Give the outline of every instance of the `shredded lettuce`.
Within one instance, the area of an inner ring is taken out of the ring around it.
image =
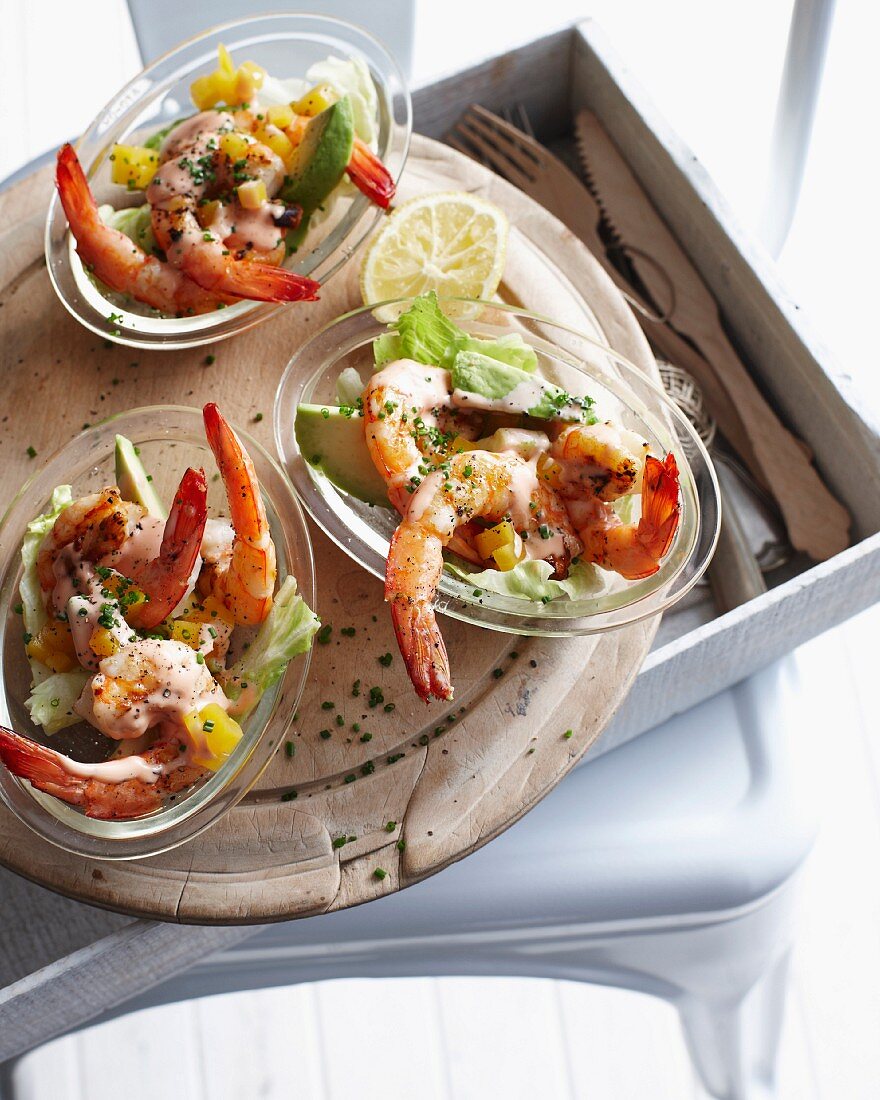
[[[488,358],[529,374],[537,370],[538,360],[534,349],[517,333],[508,333],[494,339],[485,339],[472,336],[461,329],[442,312],[436,292],[432,291],[415,299],[411,307],[390,326],[394,330],[377,338],[374,342],[374,356],[377,367],[394,358],[407,357],[424,364],[450,369],[460,352],[471,353]]]
[[[321,622],[297,593],[295,579],[288,575],[276,594],[271,611],[261,626],[252,644],[240,661],[231,667],[227,675],[227,695],[235,700],[241,693],[243,683],[256,690],[255,699],[278,681],[293,658],[308,651]]]
[[[346,60],[332,56],[311,66],[307,73],[309,84],[330,83],[340,95],[349,95],[351,102],[354,119],[355,133],[367,144],[374,147],[378,134],[378,98],[375,86],[368,67],[362,59],[354,57]]]
[[[568,578],[561,580],[550,579],[554,568],[546,561],[535,559],[527,559],[506,572],[492,568],[480,571],[462,559],[445,562],[446,568],[455,576],[477,589],[530,600],[547,602],[565,595],[574,601],[599,596],[605,589],[605,583],[596,566],[580,560],[571,566]]]
[[[357,370],[353,367],[346,367],[337,378],[336,389],[337,402],[341,405],[354,406],[362,395],[364,391],[364,384]]]
[[[148,254],[153,254],[156,244],[151,222],[151,209],[149,204],[116,210],[108,204],[99,207],[99,214],[104,223],[121,232]]]
[[[36,566],[37,557],[41,544],[62,511],[72,500],[71,486],[63,485],[54,489],[48,511],[28,523],[21,550],[23,573],[19,586],[22,609],[23,626],[26,632],[32,635],[38,634],[45,624],[48,617],[43,601]],[[51,674],[49,669],[38,661],[30,660],[34,683],[37,684]]]
[[[65,672],[51,673],[34,687],[25,703],[33,722],[43,726],[46,733],[51,735],[81,720],[80,716],[74,712],[73,706],[82,693],[90,677],[89,673],[81,669]]]

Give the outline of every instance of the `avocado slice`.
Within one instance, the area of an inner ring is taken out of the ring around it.
[[[320,470],[337,488],[369,504],[390,508],[386,485],[374,465],[366,445],[363,418],[357,415],[345,416],[339,407],[302,404],[296,409],[295,434],[301,454],[310,465]]]
[[[166,510],[151,484],[146,471],[131,441],[118,433],[115,438],[115,467],[117,483],[123,498],[141,504],[148,513],[161,519],[167,518]]]
[[[515,412],[542,419],[583,420],[593,402],[588,398],[572,397],[559,387],[531,373],[476,351],[458,351],[451,367],[451,378],[454,389],[453,401],[458,407],[480,409],[492,412]]]
[[[351,103],[348,97],[343,97],[311,119],[299,144],[281,192],[281,197],[286,204],[298,204],[303,210],[305,223],[311,214],[339,183],[351,157],[354,138],[354,121]]]

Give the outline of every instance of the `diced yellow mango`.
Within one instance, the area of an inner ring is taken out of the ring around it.
[[[159,166],[159,156],[157,152],[145,147],[115,144],[111,153],[111,176],[112,182],[137,190],[146,188],[152,179]]]
[[[119,648],[119,644],[116,638],[111,631],[100,625],[95,627],[90,638],[90,646],[95,655],[101,658],[107,657],[115,653]]]
[[[266,74],[264,69],[256,63],[248,61],[238,67],[236,74],[236,94],[238,103],[246,103],[250,102],[263,83]]]
[[[328,83],[322,83],[313,87],[298,100],[291,103],[291,107],[295,114],[309,117],[313,117],[329,107],[339,98],[333,86]]]
[[[232,613],[218,600],[211,595],[201,600],[199,605],[186,614],[189,621],[201,623],[211,623],[219,619],[231,625],[234,621]]]
[[[196,216],[199,223],[203,228],[210,226],[216,218],[221,204],[218,200],[210,200],[199,205],[196,210]]]
[[[170,637],[174,640],[187,645],[194,649],[198,649],[200,642],[200,631],[199,624],[186,620],[172,620],[171,625]]]
[[[217,704],[209,703],[198,712],[192,712],[184,717],[184,723],[191,737],[194,748],[192,759],[195,764],[216,771],[234,750],[244,734],[240,725]]]
[[[497,549],[506,545],[512,545],[516,537],[516,532],[510,520],[503,520],[498,524],[486,530],[475,536],[474,541],[477,551],[484,560],[488,560]]]
[[[236,190],[239,202],[244,209],[254,210],[259,208],[268,199],[265,183],[261,180],[252,180],[240,185]]]
[[[277,127],[282,130],[286,129],[293,121],[294,115],[292,108],[288,105],[277,105],[268,107],[266,114],[269,123]]]
[[[233,162],[246,158],[252,143],[244,134],[234,131],[223,133],[220,139],[219,146],[221,152]]]
[[[460,435],[454,438],[451,444],[452,450],[456,452],[460,452],[471,451],[479,449],[479,442],[470,440]]]
[[[295,147],[285,133],[279,130],[260,127],[254,134],[258,141],[267,146],[288,165],[292,159]]]
[[[232,75],[235,71],[235,67],[230,54],[226,47],[221,42],[218,46],[218,67],[219,71]]]
[[[28,656],[34,658],[55,671],[66,671],[73,667],[76,660],[76,651],[69,625],[65,622],[50,619],[38,633],[27,642],[26,649]]]
[[[207,110],[221,103],[233,105],[240,101],[237,97],[237,77],[235,73],[227,73],[223,71],[216,70],[211,73],[197,78],[190,86],[190,92],[194,105],[200,110]]]
[[[520,534],[515,534],[513,542],[504,544],[496,549],[491,556],[500,570],[505,571],[512,569],[525,558],[525,549]]]
[[[560,464],[558,463],[548,455],[544,454],[539,459],[537,465],[537,470],[538,476],[552,487],[556,489],[561,488],[563,484],[563,470]]]

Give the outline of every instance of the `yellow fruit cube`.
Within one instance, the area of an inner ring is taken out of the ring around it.
[[[491,556],[500,570],[505,571],[512,569],[526,557],[525,548],[519,534],[515,534],[513,542],[504,544],[496,549]]]
[[[253,143],[247,136],[239,132],[233,131],[222,134],[220,139],[219,146],[221,152],[230,160],[234,162],[246,158]]]
[[[451,446],[454,452],[474,451],[473,450],[479,449],[479,442],[470,440],[464,437],[459,435],[452,440]]]
[[[309,117],[313,117],[329,107],[339,98],[333,86],[328,83],[323,83],[315,86],[298,100],[291,103],[291,107],[295,114]]]
[[[237,98],[237,77],[235,73],[227,73],[218,69],[211,73],[197,78],[190,86],[190,92],[194,105],[200,110],[207,110],[221,103],[232,105],[240,102]]]
[[[200,642],[200,631],[199,624],[185,620],[172,620],[170,636],[172,639],[187,645],[194,649],[198,649]]]
[[[184,723],[191,737],[194,748],[192,759],[195,764],[214,771],[218,770],[236,747],[243,735],[240,725],[217,704],[209,703],[198,712],[192,712],[184,717]]]
[[[99,625],[93,630],[89,644],[95,655],[101,658],[109,656],[115,653],[119,648],[119,644],[116,638],[111,631],[106,628]]]
[[[512,523],[508,520],[503,520],[498,524],[475,536],[474,541],[477,551],[484,560],[488,560],[496,550],[505,545],[512,545],[517,536]]]
[[[189,621],[200,623],[211,623],[219,619],[230,625],[234,622],[232,613],[218,600],[214,596],[209,596],[199,602],[201,603],[186,614]]]
[[[292,109],[289,105],[277,105],[268,107],[266,114],[269,123],[282,130],[286,129],[293,121],[294,113]]]
[[[216,218],[221,204],[216,200],[211,200],[203,203],[196,208],[196,216],[199,223],[203,228],[210,226]]]
[[[248,61],[239,66],[236,72],[236,83],[235,87],[237,103],[249,103],[262,85],[266,74],[264,69],[255,63]]]
[[[288,165],[292,159],[294,151],[294,146],[287,135],[280,130],[273,128],[261,128],[254,132],[257,140],[268,147]]]
[[[152,179],[159,166],[159,156],[157,152],[145,147],[115,144],[111,153],[111,178],[114,183],[126,186],[131,190],[145,189]]]
[[[265,183],[261,180],[252,180],[240,185],[236,190],[239,202],[244,209],[253,210],[259,209],[262,204],[267,201],[267,193]]]
[[[563,467],[548,455],[544,454],[538,459],[537,468],[538,476],[552,487],[556,489],[561,488],[563,484]]]
[[[225,46],[221,42],[218,46],[218,71],[232,75],[235,71],[235,67],[230,54]]]

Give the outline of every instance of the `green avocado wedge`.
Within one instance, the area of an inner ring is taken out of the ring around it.
[[[302,404],[296,409],[295,434],[298,446],[306,462],[318,469],[339,489],[369,504],[390,508],[386,487],[371,458],[366,445],[363,418],[356,415],[346,417],[338,407]]]
[[[167,518],[167,511],[153,488],[148,475],[132,442],[122,435],[115,435],[115,468],[117,484],[123,498],[142,505],[149,514],[161,519]]]
[[[302,206],[305,221],[339,183],[351,158],[354,138],[354,120],[350,99],[344,97],[311,119],[300,142],[295,151],[293,160],[281,191],[281,197],[285,203]]]

